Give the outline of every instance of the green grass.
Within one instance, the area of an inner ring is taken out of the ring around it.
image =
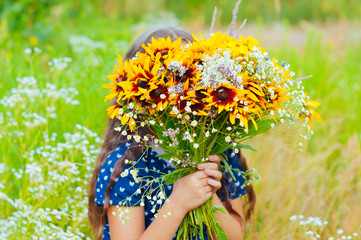
[[[11,28],[14,18],[6,17],[3,11],[0,26],[0,99],[12,95],[11,89],[20,87],[16,77],[35,76],[37,83],[32,89],[45,89],[48,82],[59,88],[74,87],[80,93],[72,98],[79,101],[78,106],[67,103],[65,99],[44,96],[39,98],[25,97],[11,108],[0,105],[0,210],[0,234],[9,234],[8,239],[31,239],[40,235],[48,238],[69,230],[75,235],[85,239],[78,231],[87,236],[92,236],[86,217],[87,184],[100,143],[100,139],[106,122],[106,103],[102,102],[107,92],[100,86],[108,81],[105,76],[111,73],[117,54],[124,54],[137,30],[131,24],[134,20],[128,17],[121,21],[113,15],[106,17],[93,9],[88,16],[84,10],[75,11],[71,2],[52,10],[51,19],[43,16],[30,30]],[[309,32],[303,53],[292,47],[292,43],[286,41],[280,49],[269,49],[269,54],[290,63],[297,77],[313,75],[312,79],[303,81],[313,99],[322,103],[318,110],[325,123],[315,125],[314,135],[303,153],[297,153],[297,137],[291,137],[298,129],[279,128],[248,143],[258,149],[258,153],[245,152],[251,165],[259,171],[262,179],[255,184],[258,202],[254,219],[248,226],[247,239],[306,239],[305,231],[314,230],[321,234],[323,240],[335,235],[339,228],[344,229],[346,235],[359,232],[361,209],[359,204],[361,199],[361,149],[360,145],[361,131],[359,106],[361,93],[359,78],[361,74],[361,48],[358,43],[342,46],[325,44],[321,33],[316,29]],[[103,43],[106,48],[85,47],[83,52],[76,52],[69,42],[69,36],[80,34]],[[330,223],[320,230],[308,225],[303,227],[288,218],[295,214],[318,217]],[[36,113],[46,119],[47,123],[31,128],[26,125],[27,120],[21,113]],[[72,60],[65,69],[52,71],[48,64],[51,59],[70,56]],[[35,46],[39,47],[43,53],[26,55],[24,49]],[[339,11],[358,11],[347,6],[343,1]],[[55,108],[56,118],[51,118],[47,106]],[[76,127],[77,123],[91,130],[95,135]],[[47,142],[44,133],[50,136],[56,132],[57,137]],[[16,208],[8,202],[20,198]],[[79,6],[88,8],[84,2],[79,2]],[[66,12],[62,15],[56,15],[56,11]],[[38,149],[48,145],[50,149]],[[62,213],[51,212],[55,209]],[[63,133],[72,133],[70,137]],[[333,7],[334,1],[328,2]]]

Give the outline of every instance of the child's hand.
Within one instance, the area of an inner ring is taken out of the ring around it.
[[[207,176],[211,177],[207,179],[207,183],[211,186],[213,187],[213,188],[212,192],[215,193],[219,189],[221,188],[221,184],[220,181],[222,177],[222,172],[219,171],[219,169],[218,164],[219,164],[221,160],[219,156],[217,155],[212,155],[208,157],[209,163],[203,163],[198,165],[197,168],[204,171]]]
[[[220,181],[222,177],[222,173],[218,170],[218,164],[220,160],[219,156],[212,155],[208,159],[213,162],[199,164],[198,167],[199,171],[188,175],[179,179],[174,183],[173,187],[173,191],[170,197],[171,201],[175,201],[179,207],[188,212],[200,206],[212,196],[221,186]]]

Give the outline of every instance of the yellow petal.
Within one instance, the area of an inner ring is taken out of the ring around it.
[[[125,113],[122,117],[121,122],[122,125],[124,125],[128,122],[129,118],[128,115],[127,117]]]

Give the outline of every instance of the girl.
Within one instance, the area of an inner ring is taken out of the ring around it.
[[[154,239],[161,240],[168,240],[176,237],[180,223],[187,212],[198,207],[213,196],[213,205],[223,205],[227,211],[227,215],[217,211],[217,216],[221,226],[226,233],[229,239],[243,239],[245,224],[241,196],[247,193],[249,207],[245,217],[249,219],[255,204],[255,196],[252,186],[241,188],[245,180],[242,176],[241,171],[246,171],[248,168],[244,158],[240,153],[236,156],[231,157],[231,149],[225,152],[231,168],[241,170],[234,172],[236,182],[227,174],[221,172],[218,166],[221,157],[214,155],[208,157],[209,162],[197,165],[199,171],[179,179],[172,185],[166,186],[164,190],[170,201],[163,204],[152,204],[151,200],[145,199],[145,203],[140,201],[141,194],[134,194],[140,185],[134,182],[127,170],[129,166],[127,161],[134,161],[136,169],[143,169],[137,174],[144,177],[149,176],[157,178],[163,173],[169,173],[175,168],[165,160],[157,158],[157,150],[152,148],[146,149],[140,144],[128,139],[118,132],[113,130],[120,125],[120,121],[115,118],[108,121],[104,140],[90,184],[89,203],[89,218],[95,234],[95,239],[112,240]],[[145,52],[140,45],[150,43],[152,38],[165,38],[170,36],[173,41],[180,38],[186,43],[193,40],[192,36],[181,28],[169,27],[146,32],[135,41],[125,56],[125,60],[133,58],[137,52]],[[127,224],[122,224],[117,213],[113,216],[113,212],[118,213],[117,205],[126,199],[128,206],[134,206],[129,213]],[[138,127],[138,134],[142,137],[152,132],[145,127]],[[157,188],[156,181],[151,187]],[[160,217],[154,217],[157,212]],[[112,99],[114,104],[116,99]],[[166,213],[167,217],[163,217]]]

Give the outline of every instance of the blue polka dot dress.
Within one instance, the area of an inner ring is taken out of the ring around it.
[[[143,155],[142,155],[135,161],[134,165],[129,164],[124,167],[122,172],[118,178],[117,176],[115,183],[109,192],[110,196],[109,204],[114,205],[123,204],[123,206],[144,206],[145,214],[145,226],[146,228],[151,224],[155,217],[154,216],[161,207],[163,203],[156,203],[152,204],[152,198],[142,198],[144,189],[138,190],[141,186],[142,182],[136,182],[135,179],[128,169],[132,166],[137,170],[137,175],[143,179],[157,179],[163,174],[169,173],[175,169],[170,163],[163,159],[159,159],[156,155],[158,154],[154,148],[148,148]],[[97,181],[95,199],[96,206],[103,206],[105,199],[105,189],[109,183],[111,174],[114,170],[114,166],[118,159],[122,157],[131,145],[129,142],[124,144],[119,144],[115,150],[110,154],[104,163],[98,176]],[[230,200],[231,199],[235,199],[245,194],[246,190],[244,186],[242,186],[245,180],[242,175],[243,170],[238,163],[236,156],[231,154],[232,150],[227,150],[225,153],[228,158],[230,166],[236,179],[236,182],[230,177],[227,176],[225,180]],[[109,225],[107,219],[103,231],[103,240],[110,240]],[[172,191],[172,185],[164,185],[163,191],[168,198]],[[159,185],[159,181],[153,181],[151,188],[156,190]],[[221,202],[225,200],[225,196],[220,195]],[[158,194],[155,190],[153,194]],[[149,187],[147,191],[151,190]]]

